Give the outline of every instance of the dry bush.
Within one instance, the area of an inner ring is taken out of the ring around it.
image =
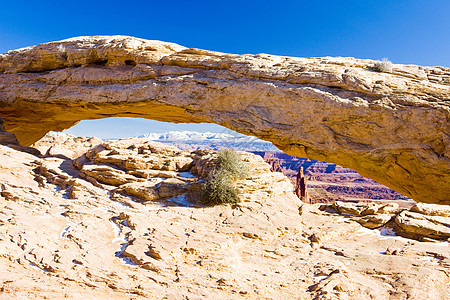
[[[200,190],[200,198],[202,203],[212,205],[231,203],[236,203],[239,201],[238,196],[238,192],[235,186],[236,180],[245,178],[248,173],[248,165],[235,150],[230,148],[231,149],[224,149],[219,152],[218,159],[215,167],[209,174],[206,182],[202,186]]]
[[[238,192],[230,178],[229,173],[222,171],[213,170],[208,177],[208,179],[205,184],[202,185],[200,192],[201,202],[204,204],[214,205],[230,203],[238,203]]]
[[[248,173],[248,165],[241,157],[238,152],[231,148],[226,148],[228,149],[223,149],[219,152],[217,164],[217,169],[224,171],[229,173],[229,175],[233,180],[242,179],[246,177]]]
[[[380,61],[375,62],[374,66],[373,67],[375,71],[386,73],[391,73],[393,69],[393,64],[386,58],[384,58]]]

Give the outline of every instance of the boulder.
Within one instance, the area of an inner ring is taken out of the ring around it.
[[[154,182],[148,181],[143,183],[141,182],[133,182],[120,185],[121,186],[114,190],[116,192],[131,196],[137,197],[137,199],[142,199],[142,201],[154,201],[160,198],[158,191],[157,184]]]
[[[361,203],[339,201],[335,201],[332,206],[336,211],[344,214],[348,214],[357,216],[374,215],[378,215],[387,214],[389,215],[396,214],[402,210],[397,203],[379,204],[368,202],[359,202]]]
[[[450,206],[448,205],[427,204],[425,203],[416,203],[409,211],[416,212],[426,215],[433,216],[435,216],[450,217]]]
[[[355,217],[351,219],[357,222],[363,226],[371,229],[378,228],[383,226],[391,220],[395,215],[385,214],[379,214],[375,215],[367,215],[360,217]]]
[[[43,154],[47,156],[58,156],[62,158],[69,159],[75,159],[81,156],[85,153],[90,149],[102,143],[103,141],[96,137],[78,137],[68,134],[60,132],[50,132],[41,139],[31,146],[39,150]]]
[[[359,203],[351,202],[335,201],[332,205],[332,206],[336,211],[340,213],[353,215],[358,216],[362,214],[365,211],[369,209],[374,209],[372,208],[377,207],[377,205],[373,203]],[[374,212],[377,210],[373,210]]]
[[[186,182],[180,180],[175,178],[168,178],[160,183],[158,187],[158,191],[159,195],[161,198],[172,197],[179,195],[185,192],[184,186],[186,185]]]
[[[450,239],[450,218],[446,217],[438,216],[431,216],[409,211],[404,211],[397,215],[394,220],[403,233],[409,235],[413,237],[427,237],[435,239]]]
[[[142,182],[146,180],[134,177],[121,170],[107,165],[84,164],[80,171],[80,176],[91,180],[93,179],[101,183],[115,186],[119,186],[126,183],[135,182]]]

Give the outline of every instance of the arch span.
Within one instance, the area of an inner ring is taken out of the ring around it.
[[[418,201],[431,203],[450,204],[450,156],[449,152],[450,68],[406,65],[394,65],[392,73],[379,73],[372,69],[374,61],[349,58],[297,58],[266,55],[235,55],[197,49],[189,49],[175,44],[120,36],[101,36],[76,38],[10,51],[0,56],[0,115],[5,121],[5,129],[16,134],[21,144],[30,145],[49,131],[69,128],[81,120],[117,116],[138,117],[173,122],[210,122],[269,141],[288,154],[330,162],[354,169],[360,173]]]

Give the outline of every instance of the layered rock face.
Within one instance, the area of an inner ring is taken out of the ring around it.
[[[442,67],[423,67],[411,65],[394,65],[392,73],[380,73],[373,70],[374,61],[349,58],[297,58],[266,55],[235,55],[197,49],[189,49],[175,44],[118,36],[106,37],[80,37],[7,52],[0,56],[0,115],[5,121],[6,130],[15,134],[21,143],[28,145],[36,141],[49,131],[68,128],[81,120],[118,116],[139,117],[172,122],[213,122],[245,134],[257,136],[274,144],[288,154],[330,162],[350,168],[420,202],[449,204],[450,175],[449,132],[450,69]]]

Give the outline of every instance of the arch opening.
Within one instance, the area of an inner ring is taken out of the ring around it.
[[[77,136],[94,136],[105,140],[135,137],[148,138],[166,144],[175,146],[183,150],[194,150],[198,149],[219,150],[223,148],[232,148],[253,153],[259,155],[269,164],[279,166],[273,171],[281,171],[295,184],[296,177],[300,167],[302,167],[307,181],[309,199],[310,203],[327,203],[336,201],[369,202],[385,203],[394,201],[405,207],[413,206],[414,201],[374,181],[359,175],[356,171],[329,163],[287,155],[278,149],[271,143],[252,136],[247,136],[219,125],[206,123],[195,124],[189,123],[170,123],[138,118],[123,118],[113,117],[97,120],[83,121],[63,132]]]

